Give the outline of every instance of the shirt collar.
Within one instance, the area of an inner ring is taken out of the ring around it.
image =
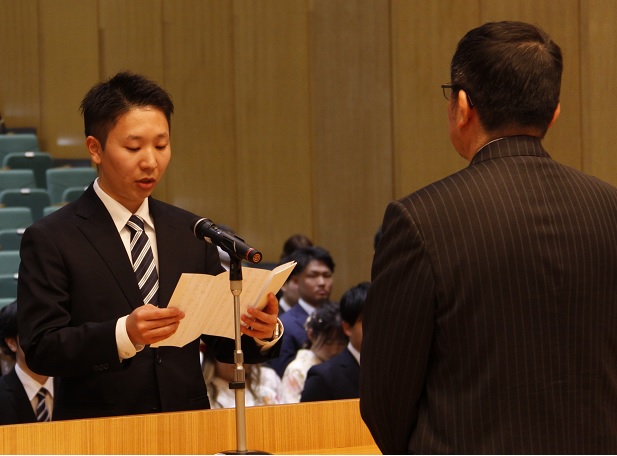
[[[300,298],[297,305],[300,305],[306,312],[309,316],[316,310],[316,307],[313,306],[309,304],[301,298]]]
[[[17,364],[15,364],[15,370],[18,377],[22,384],[27,395],[29,400],[32,401],[33,399],[39,391],[41,387],[45,387],[51,396],[53,397],[54,393],[53,381],[53,377],[48,377],[45,383],[41,384],[37,381],[31,377]]]
[[[103,203],[111,216],[114,223],[119,233],[125,226],[128,220],[133,214],[125,207],[105,192],[98,183],[98,177],[95,181],[93,186],[96,193]],[[142,218],[147,225],[154,229],[154,224],[149,212],[149,202],[148,198],[145,198],[141,205],[135,213],[135,214]]]
[[[351,343],[352,342],[349,342],[347,347],[348,349],[359,364],[360,364],[360,352],[353,347]]]

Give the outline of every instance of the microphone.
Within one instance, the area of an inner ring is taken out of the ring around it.
[[[205,218],[198,218],[191,223],[191,227],[195,235],[198,239],[202,239],[221,248],[231,256],[240,260],[245,260],[252,263],[259,263],[262,258],[262,253],[246,244],[243,239],[219,228],[209,219]]]

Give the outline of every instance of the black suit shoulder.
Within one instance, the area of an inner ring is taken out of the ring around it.
[[[304,387],[300,401],[303,402],[359,398],[359,384],[360,368],[356,360],[347,347],[344,351],[329,360],[311,367],[308,372]]]
[[[10,372],[0,378],[0,425],[28,423],[36,421],[33,409],[21,382],[14,368]]]

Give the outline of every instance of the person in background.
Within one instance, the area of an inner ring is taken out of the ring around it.
[[[295,270],[294,270],[286,280],[277,296],[279,300],[279,316],[296,305],[299,299],[299,292],[297,282],[292,280]],[[312,242],[307,236],[300,234],[296,234],[291,236],[285,241],[279,264],[283,264],[289,262],[289,256],[296,250],[303,247],[309,247],[314,246]]]
[[[207,387],[212,409],[235,407],[235,391],[229,388],[229,383],[234,381],[235,364],[221,362],[208,352],[206,347],[204,356],[203,373]],[[278,396],[281,380],[275,371],[263,364],[244,364],[245,374],[245,406],[274,405],[279,403]]]
[[[288,364],[283,375],[279,392],[279,399],[282,404],[296,403],[300,401],[307,373],[311,367],[328,360],[342,351],[347,343],[347,339],[342,329],[340,313],[337,305],[333,303],[325,303],[316,309],[306,321],[305,326],[307,341],[297,353],[295,359]]]
[[[383,233],[373,260],[371,284],[364,309],[360,396],[361,414],[382,453],[529,454],[617,454],[617,188],[553,160],[541,142],[560,112],[560,91],[563,62],[561,50],[548,34],[535,25],[514,21],[488,22],[468,32],[459,42],[449,67],[451,82],[442,86],[446,96],[450,139],[457,152],[471,163],[466,168],[388,205],[383,218]]]
[[[278,358],[272,360],[268,363],[277,373],[281,378],[286,367],[295,357],[297,352],[307,340],[307,336],[305,328],[305,323],[309,315],[320,306],[330,301],[330,296],[333,284],[334,262],[328,251],[321,247],[312,246],[298,249],[289,255],[288,259],[297,263],[292,274],[291,280],[297,285],[300,297],[297,305],[292,308],[281,316],[281,321],[285,327],[285,331],[282,337],[281,351]]]
[[[363,282],[347,290],[341,298],[339,306],[342,323],[342,328],[349,341],[346,348],[340,353],[326,361],[309,368],[300,400],[302,402],[318,401],[359,398],[360,358],[362,339],[362,312],[370,282]]]
[[[59,382],[54,405],[54,420],[208,409],[209,403],[199,357],[200,337],[181,348],[167,346],[151,347],[175,333],[184,315],[179,309],[166,307],[182,273],[217,275],[223,271],[216,247],[197,238],[189,227],[199,217],[185,210],[150,197],[162,178],[171,158],[170,124],[173,104],[168,93],[156,83],[141,75],[123,71],[91,88],[81,102],[87,149],[98,171],[98,177],[78,199],[29,226],[23,235],[17,293],[20,341],[31,369],[44,375],[53,375]],[[277,355],[280,344],[276,335],[278,302],[271,293],[262,312],[250,307],[242,317],[242,348],[246,362],[262,362]],[[203,334],[202,339],[221,361],[233,362],[235,340]]]
[[[0,310],[0,349],[4,355],[11,357],[15,362],[14,367],[5,375],[0,378],[0,421],[1,425],[50,421],[53,411],[54,393],[54,378],[37,374],[30,369],[26,362],[24,353],[19,343],[17,313],[17,302],[14,301]]]

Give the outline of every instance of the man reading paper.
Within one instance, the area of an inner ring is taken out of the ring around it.
[[[217,274],[223,271],[216,247],[197,239],[187,227],[195,214],[153,199],[151,194],[162,177],[170,159],[170,119],[174,105],[165,90],[143,76],[123,72],[91,88],[82,102],[87,147],[92,161],[98,167],[98,178],[79,199],[30,226],[23,235],[18,287],[20,339],[30,366],[38,373],[59,378],[53,419],[68,419],[187,410],[208,409],[209,403],[199,361],[199,338],[182,347],[149,347],[173,335],[185,314],[178,309],[166,306],[182,273]],[[277,323],[278,302],[271,293],[263,310],[249,308],[242,318],[242,348],[247,362],[257,363],[276,356],[279,350],[278,340],[272,340]],[[233,362],[234,339],[203,335],[202,339],[221,361]]]

